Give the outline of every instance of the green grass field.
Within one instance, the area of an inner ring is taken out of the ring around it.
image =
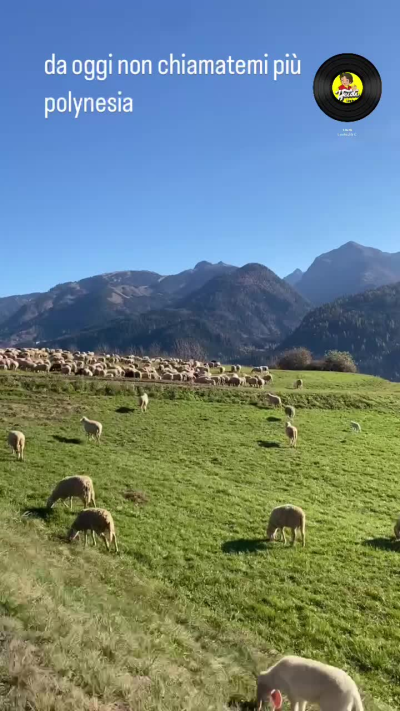
[[[65,379],[59,376],[0,374],[1,422],[5,445],[0,447],[0,708],[7,710],[73,711],[196,711],[253,708],[256,674],[285,653],[309,656],[345,668],[359,684],[367,709],[383,711],[400,707],[400,545],[392,540],[393,525],[400,512],[398,468],[400,452],[400,385],[369,377],[332,373],[304,373],[304,391],[293,391],[292,384],[298,373],[275,372],[272,390],[297,407],[298,449],[290,449],[284,433],[285,415],[266,406],[265,393],[252,389],[202,389],[168,386],[139,386],[151,394],[148,413],[140,414],[134,385]],[[41,510],[55,482],[73,473],[92,476],[98,505],[109,509],[114,517],[121,555],[107,554],[103,544],[83,550],[82,543],[67,544],[64,537],[81,504],[75,500],[72,513],[59,503],[48,516]],[[301,505],[307,514],[307,544],[305,548],[265,542],[265,529],[270,509],[285,502]],[[24,463],[16,463],[6,446],[6,434],[10,428],[23,429],[27,439]],[[83,415],[103,422],[102,445],[86,442],[79,421]],[[144,492],[148,501],[140,506],[124,496],[129,490]],[[361,423],[362,434],[351,433],[350,423],[354,419]]]

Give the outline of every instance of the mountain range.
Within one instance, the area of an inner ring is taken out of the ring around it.
[[[393,284],[339,299],[314,309],[306,315],[296,330],[279,345],[281,351],[302,346],[308,348],[316,358],[322,357],[328,350],[350,351],[361,371],[399,381],[400,377],[400,282]]]
[[[322,305],[341,297],[360,293],[364,291],[400,281],[400,252],[391,254],[350,241],[339,248],[318,256],[304,274],[298,269],[285,279],[314,305]]]
[[[162,275],[152,271],[127,271],[108,273],[58,285],[46,292],[0,298],[0,346],[44,344],[91,350],[125,350],[177,354],[220,359],[262,360],[277,348],[305,345],[316,353],[344,345],[369,368],[377,367],[378,354],[372,345],[375,321],[378,340],[386,338],[387,354],[397,347],[397,325],[389,329],[390,337],[385,336],[385,323],[378,311],[370,322],[373,312],[383,308],[389,323],[398,322],[395,292],[380,292],[380,287],[400,283],[400,253],[390,254],[349,241],[339,248],[318,256],[306,271],[296,270],[283,279],[261,264],[250,264],[240,267],[224,263],[199,262],[195,267],[173,275]],[[373,295],[354,303],[351,296],[366,293]],[[367,358],[372,353],[375,365]]]

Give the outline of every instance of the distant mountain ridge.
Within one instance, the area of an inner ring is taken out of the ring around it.
[[[76,347],[80,349],[94,349],[100,344],[104,350],[136,351],[140,349],[146,352],[170,354],[191,354],[196,357],[223,358],[239,357],[253,350],[269,350],[293,330],[310,308],[308,302],[283,280],[261,264],[248,264],[243,267],[215,276],[187,297],[175,302],[173,306],[143,313],[134,318],[118,320],[103,327],[89,329],[55,341],[61,347]]]
[[[340,297],[364,292],[364,291],[400,281],[400,252],[391,254],[350,241],[338,248],[317,257],[312,264],[298,280],[295,272],[285,278],[306,298],[313,304],[318,305],[330,302]],[[295,280],[293,283],[293,274],[295,274]]]
[[[296,269],[290,274],[285,277],[284,276],[284,280],[292,286],[296,286],[300,281],[302,278],[304,274],[301,269]]]
[[[199,262],[194,269],[184,271],[179,274],[163,276],[155,272],[147,271],[133,271],[113,272],[86,278],[76,282],[69,282],[57,285],[45,293],[29,295],[25,297],[8,297],[0,300],[0,343],[13,344],[22,342],[27,344],[56,338],[88,328],[107,323],[119,317],[133,316],[154,309],[165,307],[202,286],[210,279],[217,275],[234,271],[237,267],[221,263]]]

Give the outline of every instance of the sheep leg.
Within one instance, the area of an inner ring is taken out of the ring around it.
[[[291,543],[292,547],[295,543],[296,533],[296,530],[293,528],[291,531],[292,536]]]
[[[84,545],[85,549],[87,545],[87,539],[88,535],[87,530],[85,530],[84,535]]]
[[[71,495],[70,500],[70,508],[72,511],[72,501],[73,497]]]
[[[284,545],[286,545],[286,538],[283,526],[280,530],[281,530],[282,540],[283,538]]]
[[[63,502],[63,506],[66,506],[64,507],[68,508],[68,504],[67,504],[65,499],[63,499],[62,504]]]
[[[118,548],[117,541],[115,533],[114,532],[113,539],[115,548],[115,552],[117,553],[119,552]]]
[[[91,531],[93,543],[94,546],[98,545],[96,543],[96,538],[94,530],[92,529]]]
[[[107,551],[109,551],[110,547],[106,537],[104,533],[101,533],[100,535],[103,539],[106,546]]]
[[[302,546],[305,547],[305,529],[303,528],[301,528],[301,532]]]

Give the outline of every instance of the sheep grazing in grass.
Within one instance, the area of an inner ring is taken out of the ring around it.
[[[286,539],[284,531],[284,528],[290,528],[292,533],[292,539],[291,544],[294,545],[296,536],[296,530],[299,529],[301,533],[302,545],[304,548],[305,544],[305,522],[306,524],[305,512],[299,507],[288,504],[274,508],[270,515],[267,527],[267,540],[276,540],[276,535],[279,529],[285,545],[286,543]]]
[[[267,393],[267,397],[268,401],[271,405],[281,407],[282,405],[282,401],[280,397],[276,395],[269,393]]]
[[[286,656],[267,670],[259,675],[257,681],[257,711],[261,711],[264,703],[270,702],[274,709],[281,709],[283,704],[282,694],[289,699],[292,711],[304,711],[308,703],[318,706],[321,711],[364,711],[363,704],[357,687],[353,679],[341,669],[313,660],[295,656]]]
[[[353,431],[357,432],[361,432],[361,426],[358,422],[352,421],[351,422],[351,427]]]
[[[299,389],[303,387],[303,380],[301,379],[297,379],[294,384],[294,387],[297,389]]]
[[[291,446],[296,448],[297,444],[298,433],[297,428],[293,425],[292,425],[290,421],[287,421],[285,429],[286,434],[289,440],[290,447]]]
[[[394,527],[394,534],[396,539],[400,539],[400,517],[399,517]]]
[[[47,507],[48,509],[52,508],[56,501],[62,499],[65,506],[65,499],[70,498],[70,507],[72,510],[72,499],[75,497],[81,500],[86,509],[91,503],[95,508],[95,494],[92,479],[87,476],[70,476],[61,480],[55,487],[47,502]]]
[[[25,440],[25,436],[21,431],[14,430],[9,433],[8,438],[8,444],[12,450],[13,454],[15,453],[17,456],[17,460],[23,461],[24,457]]]
[[[290,419],[294,419],[295,415],[295,407],[293,406],[288,405],[286,406],[285,407],[285,413]]]
[[[149,401],[149,398],[147,393],[145,393],[141,395],[139,399],[140,408],[142,412],[146,412],[147,410],[148,405]]]
[[[116,538],[114,522],[111,513],[104,509],[94,508],[87,508],[80,512],[77,516],[68,533],[68,540],[70,542],[76,539],[82,530],[84,533],[84,544],[86,548],[88,532],[91,531],[93,543],[96,547],[96,534],[104,540],[108,552],[113,542],[115,550],[118,554],[118,547]]]
[[[82,423],[88,438],[94,438],[99,444],[102,431],[102,423],[92,420],[83,417],[80,421]]]

